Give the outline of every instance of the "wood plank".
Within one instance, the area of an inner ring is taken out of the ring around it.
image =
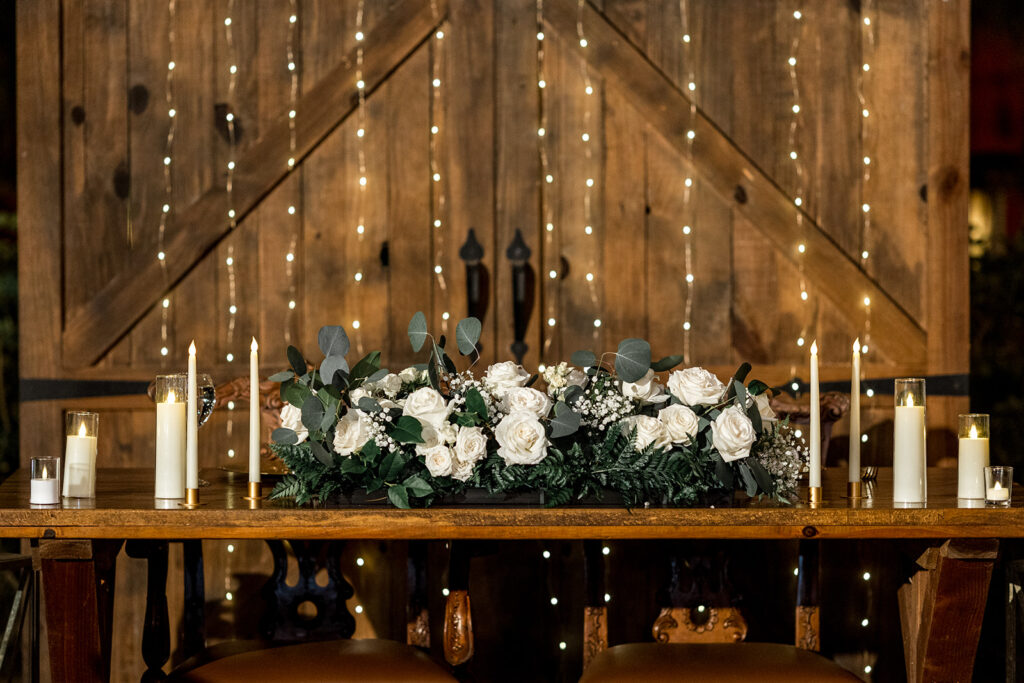
[[[804,504],[784,505],[739,497],[732,508],[656,508],[627,510],[617,506],[544,508],[539,505],[510,507],[480,503],[400,511],[385,504],[297,508],[291,500],[268,500],[255,510],[241,503],[245,477],[207,468],[200,475],[212,483],[202,491],[204,506],[194,510],[154,510],[152,468],[99,468],[96,498],[92,507],[42,510],[28,507],[29,473],[21,469],[0,485],[0,537],[113,538],[353,538],[399,539],[626,538],[955,538],[972,539],[1024,537],[1024,500],[1006,509],[958,508],[956,469],[929,469],[929,508],[893,509],[891,498],[892,468],[881,468],[870,500],[852,505],[844,496],[846,470],[831,468],[824,473],[825,503],[814,509]]]
[[[18,192],[19,232],[18,239],[19,353],[19,372],[22,377],[45,376],[60,366],[60,345],[62,294],[59,277],[39,277],[40,273],[56,274],[61,271],[61,252],[53,246],[61,243],[62,203],[53,199],[64,191],[61,160],[63,109],[61,102],[61,59],[58,51],[48,48],[61,43],[60,0],[19,0],[15,9],[18,28],[16,44]],[[21,462],[27,466],[31,457],[39,455],[60,456],[63,445],[51,435],[62,433],[62,412],[55,402],[19,403]]]
[[[132,254],[121,275],[114,278],[86,304],[69,315],[63,337],[67,365],[90,365],[101,357],[168,289],[161,281],[159,267],[148,254]],[[431,33],[435,25],[430,5],[447,5],[426,0],[405,0],[392,11],[389,20],[381,22],[367,33],[364,77],[371,92]],[[297,164],[353,111],[352,94],[355,90],[354,55],[350,54],[304,96],[297,108]],[[223,188],[215,187],[178,215],[181,228],[172,235],[167,245],[169,281],[176,283],[204,256],[224,238],[226,231],[222,218],[226,209]],[[276,186],[288,175],[289,150],[286,113],[238,160],[239,172],[234,179],[237,217],[240,221]]]
[[[967,249],[967,218],[969,151],[969,109],[963,104],[969,101],[969,32],[970,4],[967,0],[956,0],[951,2],[928,5],[928,117],[928,219],[926,316],[928,333],[928,365],[932,372],[967,372],[969,368],[969,291],[963,284],[969,281],[969,263]],[[959,413],[969,412],[969,400],[965,397],[929,401],[929,423],[952,429]],[[955,443],[946,438],[943,443],[945,453],[951,453]]]
[[[443,244],[433,246],[447,278],[448,292],[435,292],[435,325],[442,322],[438,316],[447,306],[453,323],[466,315],[464,264],[458,259],[458,250],[471,227],[475,228],[488,262],[493,264],[492,274],[509,267],[503,253],[506,245],[495,243],[495,77],[495,3],[485,0],[465,0],[451,4],[448,30],[443,41],[442,99],[443,105],[439,123],[446,132],[445,156],[447,168],[441,171],[443,188],[449,205],[446,214],[448,229],[439,234],[444,236]],[[497,348],[498,313],[493,290],[488,293],[488,310],[492,312],[491,319],[486,321],[480,341],[482,347],[481,364],[511,358],[508,348]]]
[[[527,352],[523,365],[533,371],[542,359],[560,361],[559,352],[552,348],[542,349],[544,314],[542,296],[552,295],[557,282],[550,281],[542,264],[558,254],[547,254],[555,236],[544,231],[540,213],[541,193],[540,162],[537,145],[537,126],[540,97],[537,85],[536,3],[531,0],[514,0],[495,4],[496,24],[501,29],[495,32],[495,58],[501,69],[501,77],[495,81],[495,223],[492,253],[486,262],[494,293],[491,314],[496,325],[497,357],[502,360],[512,357],[508,348],[514,339],[514,323],[512,299],[512,271],[503,251],[513,241],[516,229],[522,229],[525,241],[533,248],[529,264],[538,278],[532,300],[533,312],[526,331]]]
[[[917,562],[922,568],[899,591],[901,621],[905,647],[908,680],[912,682],[969,680],[972,676],[992,570],[998,554],[998,540],[949,540],[939,548],[929,548]]]
[[[891,297],[865,276],[856,263],[846,256],[809,216],[804,216],[807,225],[806,250],[807,273],[819,290],[854,322],[860,322],[863,296],[870,296],[874,310],[874,327],[880,344],[897,360],[918,356],[925,345],[924,332]],[[795,258],[788,252],[798,238],[796,217],[799,210],[762,170],[702,115],[694,126],[694,158],[709,185],[724,197],[733,197],[741,187],[744,201],[737,201],[737,209],[749,217],[787,258]],[[684,114],[689,104],[686,97],[666,78],[596,10],[587,5],[583,24],[591,46],[577,49],[604,75],[630,93],[650,125],[676,147],[683,148],[688,123]],[[554,5],[547,11],[550,23],[563,36],[574,36],[576,25],[575,10],[566,6]]]

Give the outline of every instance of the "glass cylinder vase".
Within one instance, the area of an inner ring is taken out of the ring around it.
[[[985,489],[984,470],[989,464],[989,414],[961,414],[958,418],[958,498],[963,499],[980,500],[985,498]]]
[[[893,501],[896,506],[921,506],[927,501],[926,460],[926,405],[925,380],[921,378],[895,379],[894,447],[893,460]]]
[[[82,411],[68,411],[65,416],[66,432],[66,445],[62,496],[72,498],[93,498],[95,494],[95,477],[99,417],[97,413]]]
[[[180,499],[185,498],[186,407],[187,376],[183,373],[157,376],[154,398],[156,405],[155,499]]]

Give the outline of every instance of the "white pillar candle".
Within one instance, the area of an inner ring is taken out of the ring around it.
[[[959,438],[958,477],[958,498],[967,499],[983,499],[985,495],[984,467],[989,466],[989,438],[978,436],[977,429],[972,426],[971,431],[968,436]]]
[[[860,480],[861,460],[860,455],[861,436],[860,413],[860,345],[859,338],[853,343],[851,379],[851,400],[848,469],[848,482],[856,482]]]
[[[899,388],[901,384],[907,384],[908,380],[896,380],[897,386],[894,420],[894,448],[893,471],[894,486],[893,499],[895,503],[906,504],[920,504],[926,502],[926,428],[925,407],[923,403],[923,380],[909,380],[921,390],[915,401],[915,391],[909,389],[901,392]]]
[[[261,479],[260,472],[260,403],[258,357],[258,345],[254,337],[251,344],[250,365],[250,398],[249,443],[249,482],[259,483]]]
[[[186,426],[186,487],[190,489],[199,489],[198,464],[198,445],[197,441],[198,425],[198,410],[196,360],[196,347],[193,339],[189,349],[188,369],[187,378]]]
[[[63,497],[92,498],[95,494],[95,471],[97,447],[97,437],[86,434],[86,427],[82,423],[77,434],[66,436],[65,467],[65,474],[63,488]]]
[[[174,391],[169,390],[166,401],[157,403],[156,410],[156,453],[155,476],[155,499],[180,499],[185,497],[185,470],[186,452],[185,443],[186,421],[186,405]]]
[[[815,341],[811,344],[810,353],[810,428],[809,487],[821,487],[821,441],[820,406],[817,347]]]

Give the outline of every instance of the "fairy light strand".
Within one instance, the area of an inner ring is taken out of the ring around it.
[[[864,0],[861,4],[861,40],[862,64],[857,81],[858,99],[861,109],[861,138],[862,158],[861,213],[862,221],[860,263],[862,269],[866,270],[870,253],[872,218],[869,195],[873,158],[870,153],[872,138],[872,130],[870,124],[870,109],[867,96],[867,82],[871,75],[871,66],[870,61],[874,55],[876,39],[876,23],[871,17],[878,17],[874,11],[874,0]],[[867,354],[870,343],[871,319],[871,306],[870,297],[864,296],[865,317],[864,324],[862,354]]]
[[[443,41],[445,37],[444,29],[440,27],[436,30],[431,46],[429,126],[430,124],[429,165],[431,196],[431,223],[433,251],[436,259],[432,269],[440,292],[441,322],[442,333],[447,335],[450,317],[447,282],[442,261],[444,250],[445,225],[447,217],[447,205],[444,178],[442,173],[440,152],[442,132],[440,126],[440,120],[444,110],[443,87],[445,79],[442,78],[444,62]],[[438,19],[436,6],[431,2],[431,7],[436,23]]]
[[[228,11],[223,23],[228,60],[228,94],[227,98],[228,108],[225,116],[228,138],[228,158],[226,179],[227,211],[229,230],[233,231],[237,224],[233,188],[236,169],[237,143],[234,109],[236,94],[238,71],[236,50],[233,35],[233,16],[235,4],[234,0],[229,0]],[[234,361],[232,347],[238,312],[237,302],[236,263],[234,241],[228,238],[225,262],[228,281],[228,321],[226,341],[228,351],[225,355],[225,360],[229,363]]]
[[[796,258],[799,280],[799,293],[801,304],[801,328],[795,344],[802,348],[805,344],[813,317],[805,269],[806,249],[806,227],[804,216],[805,170],[798,151],[798,135],[804,113],[803,110],[798,77],[798,60],[800,49],[802,23],[804,16],[798,4],[796,9],[792,12],[793,34],[786,64],[792,92],[788,133],[787,157],[792,164],[796,179],[794,198],[794,203],[797,208],[796,217],[799,238],[796,247]]]
[[[296,120],[298,115],[296,110],[299,87],[299,70],[297,60],[297,39],[298,23],[297,0],[289,0],[288,35],[286,53],[287,60],[286,65],[289,75],[289,113],[288,117],[289,137],[289,159],[287,166],[289,171],[293,169],[297,146]],[[297,279],[295,269],[295,255],[298,244],[299,228],[301,218],[298,214],[298,207],[301,197],[301,186],[295,185],[292,190],[292,199],[287,208],[287,217],[290,227],[290,236],[288,249],[285,256],[285,277],[288,284],[288,302],[285,314],[286,322],[284,329],[285,344],[291,343],[292,330],[295,314],[297,294]]]
[[[547,262],[548,255],[556,255],[555,242],[554,208],[549,188],[554,180],[550,162],[548,114],[547,85],[543,0],[536,0],[536,27],[538,118],[537,136],[540,174],[540,215],[543,226],[543,263]],[[542,288],[544,295],[544,318],[546,322],[556,321],[556,315],[558,298],[556,294],[557,272],[554,262],[548,264],[549,284]],[[546,358],[555,339],[554,334],[546,332],[550,324],[544,324],[542,328],[543,344],[541,358]],[[555,278],[549,277],[552,272],[556,274]]]
[[[682,329],[684,362],[689,364],[691,355],[691,339],[695,276],[693,268],[693,231],[696,224],[696,209],[692,203],[694,180],[688,175],[683,182],[683,225],[681,229],[683,234],[684,304]],[[680,0],[679,4],[682,30],[682,54],[686,68],[686,90],[689,96],[689,123],[685,140],[687,167],[690,174],[694,168],[693,155],[693,146],[695,138],[695,125],[697,118],[697,86],[693,43],[690,31],[689,8],[687,0]]]
[[[357,179],[357,214],[356,239],[361,248],[366,238],[366,203],[368,183],[365,148],[367,129],[366,96],[366,84],[364,78],[364,26],[365,4],[364,0],[359,0],[356,9],[355,32],[354,37],[356,41],[356,78],[357,98],[356,119],[357,123],[356,144],[358,172]],[[350,323],[354,344],[358,353],[362,352],[362,335],[360,331],[361,324],[358,311]],[[363,283],[363,272],[357,269],[352,275],[353,281],[357,287]],[[358,295],[357,300],[361,301],[364,297]]]
[[[592,136],[589,132],[593,115],[593,104],[595,91],[586,59],[580,59],[581,74],[584,85],[584,112],[581,139],[583,145],[585,178],[583,189],[583,202],[584,236],[588,238],[593,237],[595,232],[592,207],[593,194],[596,190],[596,178]],[[597,265],[595,253],[596,247],[587,250],[591,255],[591,264],[585,279],[593,311],[600,311],[598,286],[596,280]],[[580,48],[586,50],[589,44],[584,32],[583,21],[586,0],[578,0],[576,28]],[[592,325],[592,336],[595,347],[599,347],[601,318],[595,317]]]
[[[165,239],[167,222],[173,208],[173,186],[172,161],[174,142],[177,124],[174,94],[174,76],[176,49],[176,34],[175,30],[176,16],[176,0],[168,0],[168,28],[167,32],[168,60],[165,82],[165,101],[167,106],[168,126],[164,148],[163,163],[164,199],[160,213],[157,237],[157,257],[165,287],[168,283],[167,261],[165,247]],[[160,306],[161,323],[160,327],[161,341],[160,354],[165,364],[169,353],[168,337],[171,297],[169,292],[162,300]]]

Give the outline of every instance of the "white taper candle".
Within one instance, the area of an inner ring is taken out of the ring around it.
[[[251,344],[250,365],[250,393],[249,438],[249,482],[260,482],[260,402],[259,379],[258,345],[254,337]]]
[[[198,443],[197,439],[198,425],[197,377],[196,366],[196,347],[193,339],[189,349],[188,369],[187,376],[186,428],[186,489],[199,489],[198,462]]]
[[[810,347],[810,431],[809,487],[821,487],[821,437],[818,356],[816,342],[815,340]]]

